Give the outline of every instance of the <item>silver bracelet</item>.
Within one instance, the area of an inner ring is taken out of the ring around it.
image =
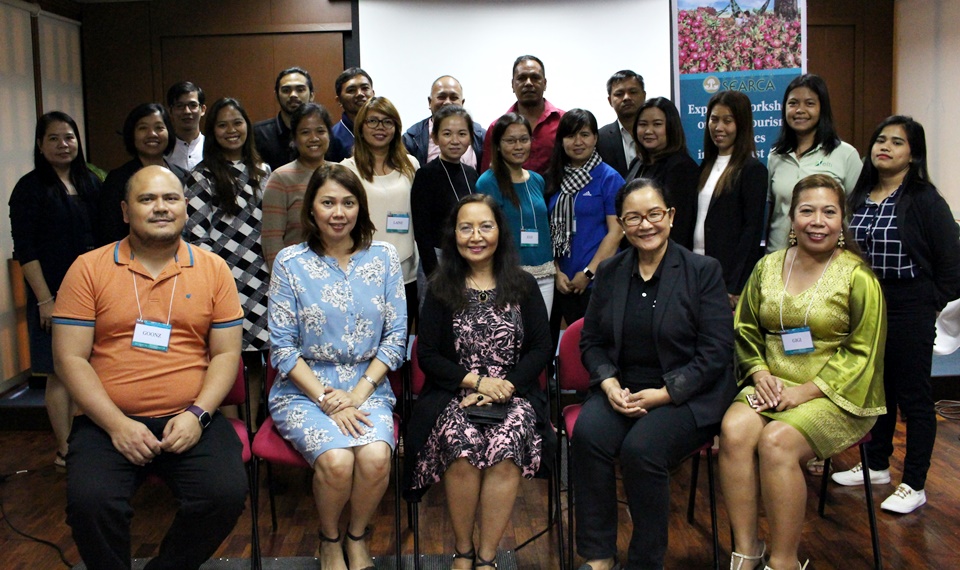
[[[55,301],[55,296],[51,296],[51,297],[43,301],[36,302],[38,307],[44,305],[48,304]]]
[[[365,380],[371,384],[375,390],[379,387],[379,383],[373,380],[369,375],[365,374],[363,374],[361,378]]]

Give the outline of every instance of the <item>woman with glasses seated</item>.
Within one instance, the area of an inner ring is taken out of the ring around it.
[[[417,277],[418,260],[411,209],[411,189],[416,172],[420,166],[416,158],[408,154],[402,142],[402,126],[399,114],[394,105],[386,97],[371,97],[359,111],[354,122],[355,139],[353,155],[340,163],[359,175],[367,195],[371,219],[376,229],[374,239],[390,243],[396,248],[403,270],[403,280],[405,284],[408,314],[408,326],[411,327],[418,312]]]
[[[413,410],[407,432],[405,483],[407,500],[418,500],[429,487],[443,479],[454,536],[454,569],[495,568],[498,545],[512,513],[521,477],[532,478],[541,466],[552,466],[556,439],[549,424],[547,399],[538,380],[552,353],[546,311],[534,278],[522,269],[502,211],[490,197],[476,193],[461,200],[444,228],[441,262],[430,281],[419,324],[418,358],[427,380]],[[492,405],[505,406],[504,418],[492,424],[472,423],[467,412]],[[479,543],[474,543],[475,527],[479,527]]]
[[[633,528],[625,569],[662,569],[667,545],[670,504],[669,475],[673,467],[716,434],[723,414],[736,392],[732,373],[733,323],[719,261],[690,252],[670,239],[675,212],[659,183],[641,177],[625,185],[617,194],[615,203],[619,224],[631,247],[600,264],[584,322],[580,345],[583,363],[590,375],[590,388],[572,436],[572,480],[574,484],[577,550],[587,561],[580,570],[607,570],[620,567],[617,561],[618,510],[615,462],[618,457]]]

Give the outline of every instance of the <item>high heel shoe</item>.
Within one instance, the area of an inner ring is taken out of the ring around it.
[[[798,570],[806,570],[807,567],[809,563],[809,558],[808,560],[801,564],[799,561],[797,562],[798,566]],[[764,570],[775,570],[770,567],[766,565],[764,565]]]
[[[470,550],[464,553],[459,551],[455,547],[453,557],[454,562],[459,559],[469,560],[471,563],[471,567],[473,567],[473,564],[476,558],[475,548],[471,546]]]
[[[752,556],[734,552],[731,555],[730,570],[755,570],[762,565],[765,570],[769,567],[766,566],[766,547],[765,542],[761,541],[762,550],[760,555]]]
[[[496,569],[497,567],[496,560],[496,556],[490,560],[485,560],[477,556],[475,560],[474,569],[484,567],[488,567]]]
[[[370,536],[372,532],[372,527],[368,525],[360,535],[354,535],[350,533],[348,528],[345,533],[347,539],[351,541],[356,542],[364,541]],[[375,570],[375,565],[371,565],[362,568],[361,570]],[[349,565],[349,556],[347,561]]]

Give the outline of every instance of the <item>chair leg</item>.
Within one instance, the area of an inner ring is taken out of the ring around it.
[[[272,465],[267,461],[267,482],[272,524],[272,530],[275,534],[279,526],[278,525],[275,505],[274,484],[272,476]]]
[[[572,472],[572,463],[571,448],[569,439],[567,437],[565,447],[566,451],[568,479],[567,494],[568,513],[567,518],[567,554],[568,568],[573,568],[575,562],[574,553],[574,496],[573,492],[574,488]]]
[[[829,477],[831,462],[831,458],[826,458],[824,464],[823,469],[818,510],[819,515],[822,519],[825,515],[825,507],[827,499],[828,486],[830,475]]]
[[[259,482],[258,461],[256,458],[252,458],[248,467],[248,479],[251,507],[251,570],[261,570],[262,566],[262,555],[260,547],[259,530],[258,522],[259,520],[259,493],[258,486]]]
[[[558,444],[553,475],[551,480],[552,484],[551,494],[555,510],[551,508],[551,516],[555,519],[557,526],[558,558],[560,570],[566,568],[564,557],[563,530],[562,510],[560,497],[561,475],[562,464]]]
[[[712,449],[708,448],[706,452],[706,457],[708,476],[709,497],[710,503],[712,533],[713,541],[714,563],[714,570],[720,570],[720,553],[716,501],[715,478],[713,460],[713,454]]]
[[[396,545],[395,549],[396,559],[396,570],[402,570],[402,559],[401,512],[401,487],[400,464],[399,445],[393,451],[393,464],[394,476],[395,498],[395,537]]]
[[[871,536],[874,558],[874,568],[877,570],[882,570],[882,559],[872,491],[872,482],[869,475],[870,471],[865,444],[859,445],[863,471],[865,498],[871,532]]]
[[[694,514],[700,463],[700,453],[698,452],[692,456],[691,479],[687,513],[687,520],[689,524],[693,524],[694,520]]]
[[[416,501],[410,504],[412,507],[412,519],[413,523],[412,526],[414,538],[414,570],[420,570],[420,566],[421,562],[420,557],[419,530],[419,501]]]

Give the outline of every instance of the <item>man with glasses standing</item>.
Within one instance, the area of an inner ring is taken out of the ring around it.
[[[167,106],[173,123],[176,141],[173,151],[168,159],[169,163],[178,166],[188,172],[203,160],[203,149],[204,137],[200,129],[200,122],[206,111],[204,92],[200,87],[189,81],[182,81],[171,86],[167,92]]]

